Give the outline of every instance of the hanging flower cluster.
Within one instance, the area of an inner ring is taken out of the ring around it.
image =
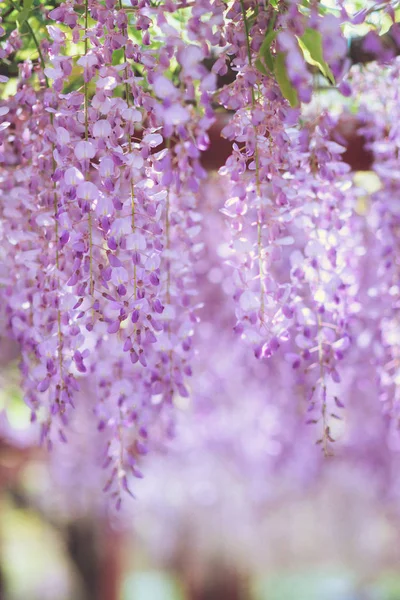
[[[156,3],[146,0],[68,0],[51,9],[13,1],[4,19],[13,18],[18,28],[4,28],[0,59],[17,56],[27,38],[33,44],[37,60],[19,60],[15,92],[0,102],[0,123],[1,308],[5,331],[20,346],[23,395],[48,447],[68,440],[73,409],[90,394],[90,405],[105,446],[106,487],[120,506],[120,490],[129,491],[129,475],[140,477],[140,458],[154,441],[174,435],[174,406],[190,395],[196,335],[201,313],[196,272],[204,250],[204,169],[200,159],[209,146],[209,131],[221,110],[233,113],[221,134],[232,142],[232,153],[220,170],[226,200],[223,209],[232,236],[226,257],[230,267],[233,327],[259,360],[280,356],[306,405],[308,422],[322,425],[319,441],[327,455],[332,438],[330,419],[340,419],[340,363],[353,344],[362,319],[361,258],[369,248],[364,227],[371,228],[381,246],[375,293],[386,301],[387,313],[381,321],[375,358],[385,400],[398,399],[398,295],[398,212],[386,196],[395,192],[393,170],[397,164],[396,126],[386,121],[399,109],[394,85],[389,104],[377,120],[364,108],[365,132],[376,155],[376,170],[383,183],[366,223],[359,212],[359,195],[349,168],[340,158],[346,148],[334,140],[337,120],[324,109],[301,111],[301,103],[309,103],[320,79],[350,95],[350,86],[343,79],[348,63],[342,24],[365,22],[367,12],[350,16],[340,2],[340,17],[315,2],[281,2],[202,0]],[[394,22],[395,14],[388,5],[386,12]]]
[[[201,83],[201,96],[197,98],[193,82],[208,74],[200,63],[208,51],[207,45],[189,42],[167,20],[174,7],[156,10],[145,4],[132,15],[118,2],[66,2],[49,13],[48,37],[41,44],[39,71],[30,62],[23,63],[16,93],[6,104],[14,128],[3,136],[2,217],[8,222],[3,234],[3,251],[13,263],[3,278],[5,313],[10,332],[20,344],[25,397],[35,420],[40,412],[43,439],[51,446],[55,437],[67,440],[65,429],[83,379],[90,378],[99,428],[113,431],[107,461],[112,469],[108,487],[126,487],[125,464],[135,471],[136,450],[146,444],[149,422],[171,407],[173,394],[188,395],[186,380],[190,375],[191,339],[196,320],[192,265],[201,246],[195,241],[200,229],[197,202],[199,182],[206,175],[199,162],[200,152],[207,147],[207,130],[211,122],[210,97],[217,79],[212,75]],[[156,49],[150,45],[149,26],[154,23],[161,34],[168,31],[169,43]],[[135,43],[128,37],[128,20],[133,18],[141,43]],[[74,71],[81,72],[82,84],[74,90]],[[180,65],[174,82],[168,78],[172,65]]]
[[[398,134],[399,94],[394,84],[399,75],[399,64],[397,62],[389,68],[383,70],[376,66],[370,67],[363,77],[358,69],[353,76],[353,85],[360,96],[360,105],[359,118],[362,132],[373,154],[375,181],[373,193],[368,201],[362,207],[362,211],[365,215],[365,236],[369,262],[374,265],[374,271],[365,276],[365,299],[363,303],[368,320],[361,340],[370,347],[379,387],[379,397],[386,413],[393,418],[392,422],[395,430],[399,429],[400,371],[399,303],[400,277],[399,248],[400,238],[400,213],[397,194],[399,188],[398,165]]]

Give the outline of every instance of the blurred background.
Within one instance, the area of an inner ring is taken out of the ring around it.
[[[267,363],[254,360],[241,345],[233,342],[231,311],[227,309],[231,285],[219,258],[226,251],[229,232],[224,229],[221,215],[210,207],[224,202],[223,181],[212,173],[202,192],[202,211],[208,215],[205,225],[206,250],[197,268],[205,309],[197,334],[198,356],[191,385],[196,399],[176,398],[178,413],[175,438],[144,457],[144,478],[134,484],[135,499],[127,496],[119,513],[111,510],[101,489],[101,467],[96,471],[94,457],[98,432],[89,432],[90,402],[83,403],[72,426],[74,444],[61,444],[50,453],[37,446],[37,432],[30,422],[30,410],[24,405],[18,383],[18,351],[8,339],[1,339],[0,446],[0,600],[392,600],[400,598],[400,562],[397,455],[379,447],[379,423],[377,402],[365,403],[367,437],[346,460],[341,454],[325,459],[315,446],[315,432],[306,426],[298,429],[291,410],[284,420],[279,416],[293,401],[295,383],[287,381],[285,367],[278,361]],[[375,177],[368,172],[369,156],[362,155],[362,143],[355,156],[361,163],[364,187],[374,189]],[[221,220],[221,238],[212,240],[216,227],[212,220]],[[352,422],[349,410],[342,425],[345,429]],[[350,163],[355,155],[350,151],[346,155]],[[267,390],[274,384],[274,398]]]
[[[180,482],[173,478],[160,478],[156,467],[146,474],[146,484],[138,483],[138,499],[125,509],[123,524],[110,515],[95,516],[81,511],[76,517],[63,511],[54,499],[45,457],[38,450],[2,445],[0,454],[1,500],[0,536],[1,546],[1,578],[0,597],[4,600],[65,600],[69,599],[140,600],[368,600],[393,600],[400,598],[399,549],[399,521],[388,505],[380,506],[375,495],[370,492],[368,481],[355,472],[330,465],[323,479],[307,493],[299,493],[268,504],[267,510],[250,512],[243,506],[242,481],[232,476],[227,496],[223,502],[212,474],[196,483],[201,487],[202,501],[195,497],[198,491],[192,489],[184,502]],[[24,408],[16,404],[14,419],[23,419]],[[151,486],[157,486],[159,498],[155,498]]]

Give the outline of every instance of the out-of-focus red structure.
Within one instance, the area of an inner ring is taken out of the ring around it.
[[[342,154],[343,161],[350,165],[352,171],[367,171],[371,169],[373,159],[372,152],[367,149],[365,137],[359,132],[362,125],[354,115],[348,114],[340,118],[337,128],[334,134],[335,141],[345,146],[347,150]],[[216,121],[209,131],[210,143],[209,148],[202,154],[202,164],[207,171],[215,171],[224,165],[232,150],[232,145],[230,141],[221,136],[221,132],[228,122],[230,118],[230,113],[217,113],[218,116]]]

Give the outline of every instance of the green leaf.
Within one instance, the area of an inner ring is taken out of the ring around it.
[[[19,30],[20,29],[28,18],[33,4],[33,0],[23,0],[23,5],[21,10],[20,10],[16,19],[18,26]]]
[[[264,40],[260,48],[259,52],[258,57],[255,64],[259,71],[265,75],[269,75],[274,69],[273,58],[271,52],[271,44],[275,39],[278,32],[274,31],[274,27],[276,19],[276,15],[275,12],[269,22],[268,28],[265,35]]]
[[[124,52],[123,48],[121,48],[114,51],[112,57],[112,63],[114,66],[122,63],[124,58]]]
[[[274,68],[273,64],[273,60],[270,48],[272,43],[277,35],[277,31],[272,30],[267,33],[259,51],[259,58],[269,70],[272,73]]]
[[[259,72],[260,71],[263,75],[267,75],[271,74],[269,72],[263,63],[260,58],[257,58],[255,62],[255,65]]]
[[[282,94],[289,102],[292,107],[298,106],[299,102],[298,99],[297,92],[291,83],[288,77],[286,66],[286,53],[280,52],[275,56],[274,67],[274,71],[276,79],[280,87]]]
[[[307,28],[301,38],[298,38],[299,44],[303,52],[306,61],[310,64],[318,67],[325,77],[333,84],[335,84],[335,79],[329,66],[324,59],[323,54],[322,37],[321,33],[311,28]]]
[[[300,11],[304,14],[309,14],[310,9],[314,9],[317,8],[318,12],[323,15],[328,14],[335,14],[340,15],[340,10],[335,8],[332,6],[327,6],[318,1],[317,7],[315,6],[315,2],[310,2],[310,0],[301,0],[300,5]]]

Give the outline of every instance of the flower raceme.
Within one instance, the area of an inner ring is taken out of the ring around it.
[[[33,31],[28,16],[18,22],[34,39],[39,60],[20,62],[15,94],[2,101],[0,125],[2,242],[2,309],[9,334],[20,344],[23,394],[48,446],[68,438],[69,421],[75,404],[83,401],[82,387],[90,392],[99,430],[106,430],[109,440],[106,460],[109,476],[106,486],[120,506],[120,491],[129,489],[127,476],[139,474],[137,463],[154,430],[162,437],[173,434],[173,408],[178,397],[188,397],[194,352],[193,339],[199,319],[195,271],[202,252],[201,184],[206,175],[200,157],[209,145],[208,131],[221,107],[235,113],[222,132],[233,144],[232,153],[221,171],[226,187],[225,213],[233,236],[228,261],[232,271],[232,292],[237,320],[235,331],[251,346],[256,357],[264,360],[279,351],[310,399],[311,421],[322,422],[322,442],[326,453],[331,436],[327,417],[335,397],[330,385],[340,383],[338,363],[349,346],[358,289],[352,271],[360,237],[351,233],[360,228],[351,176],[339,157],[344,148],[331,140],[334,122],[325,110],[313,119],[301,117],[299,103],[312,99],[313,80],[307,60],[331,82],[342,79],[347,48],[340,26],[348,17],[342,6],[341,17],[318,12],[318,4],[234,0],[228,7],[222,0],[154,4],[148,1],[67,0],[45,15],[46,31]],[[20,50],[24,37],[12,31],[1,48],[2,59]],[[232,84],[218,86],[229,67],[236,74]]]
[[[174,394],[186,396],[192,349],[191,338],[196,321],[192,270],[190,265],[201,247],[196,243],[199,227],[197,195],[204,172],[199,163],[200,152],[207,144],[207,128],[212,121],[209,97],[213,89],[212,79],[195,106],[187,103],[194,95],[194,82],[206,69],[200,64],[208,49],[185,42],[180,31],[167,24],[167,17],[174,7],[156,10],[144,3],[136,15],[136,30],[142,33],[142,44],[133,44],[127,29],[128,12],[115,2],[64,3],[48,14],[47,38],[43,39],[38,86],[30,65],[18,82],[16,95],[6,101],[14,121],[13,135],[1,137],[5,167],[2,178],[2,212],[11,229],[3,238],[5,251],[14,253],[14,262],[4,279],[5,314],[10,332],[20,344],[25,399],[32,411],[32,421],[41,416],[43,438],[50,448],[56,438],[67,439],[68,420],[84,378],[89,378],[99,428],[108,428],[114,441],[109,447],[111,477],[109,486],[118,497],[127,468],[135,468],[135,438],[146,440],[152,417],[158,419],[160,412],[170,413]],[[173,34],[169,43],[155,53],[149,42],[149,27],[152,22]],[[173,60],[182,65],[179,86],[170,82],[169,95],[165,93],[166,72]],[[83,84],[76,90],[71,78],[74,68],[82,73]],[[66,44],[72,44],[82,54],[76,59],[66,54]],[[120,51],[124,60],[115,65],[115,53]],[[145,77],[132,66],[145,69]]]

